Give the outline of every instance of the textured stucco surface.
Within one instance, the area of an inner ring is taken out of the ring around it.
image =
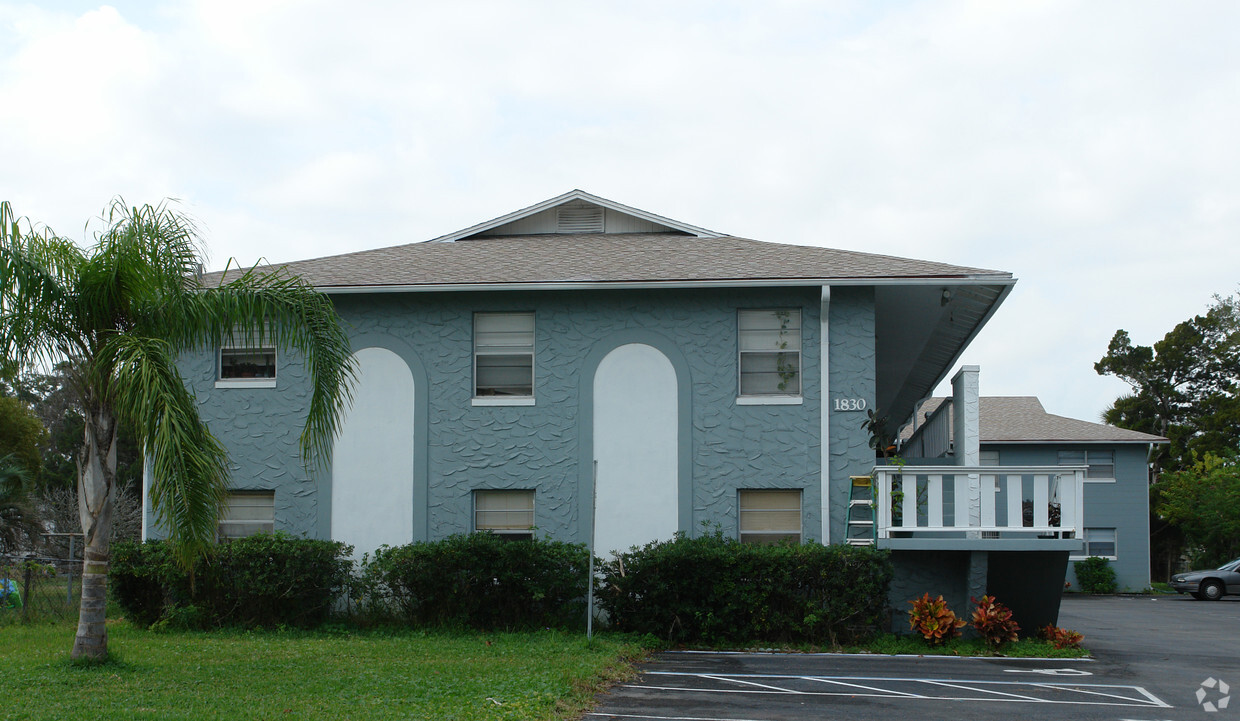
[[[471,530],[472,490],[480,488],[536,488],[536,524],[544,535],[567,540],[585,541],[589,506],[581,503],[589,478],[590,415],[583,415],[582,378],[592,379],[597,361],[619,342],[650,342],[671,358],[682,390],[680,446],[691,479],[681,478],[679,519],[683,530],[700,533],[702,521],[719,524],[727,535],[737,532],[737,490],[744,488],[802,488],[805,538],[816,540],[820,526],[819,365],[819,289],[700,291],[389,294],[335,296],[335,302],[357,349],[383,346],[403,357],[413,370],[417,397],[425,399],[424,418],[415,439],[420,467],[414,471],[413,538],[437,538]],[[184,358],[180,368],[200,400],[200,411],[231,453],[235,488],[275,488],[277,529],[323,538],[330,518],[330,473],[308,473],[295,455],[308,395],[305,377],[293,357],[280,353],[276,389],[214,389],[215,352],[206,351]],[[803,401],[800,405],[737,405],[736,313],[739,308],[801,308]],[[536,317],[535,406],[472,406],[472,313],[481,311],[533,311]],[[873,293],[867,289],[838,291],[831,310],[832,383],[837,372],[852,394],[873,398]],[[856,413],[835,425],[848,449],[832,466],[832,480],[846,495],[848,474],[868,471],[866,438]]]
[[[834,399],[863,399],[867,409],[873,409],[875,401],[875,321],[873,288],[832,288],[829,311],[828,368],[829,380],[828,421],[830,467],[829,471],[831,499],[830,542],[841,543],[845,534],[846,512],[850,489],[850,475],[869,475],[874,465],[875,453],[869,446],[869,434],[861,427],[866,418],[866,411],[839,411],[834,408]]]

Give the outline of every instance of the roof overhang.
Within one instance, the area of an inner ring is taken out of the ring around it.
[[[731,288],[746,287],[895,286],[988,286],[1006,284],[1008,291],[1016,279],[1005,277],[984,276],[980,277],[878,278],[795,278],[644,281],[605,281],[583,280],[545,281],[529,283],[492,283],[316,286],[316,290],[329,294],[436,292],[487,291],[549,291],[610,290]]]
[[[928,396],[950,374],[964,352],[1013,289],[1015,277],[991,278],[942,278],[919,283],[877,284],[875,296],[876,404],[879,412],[898,425],[912,416],[916,404]]]

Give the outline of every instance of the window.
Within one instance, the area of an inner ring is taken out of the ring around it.
[[[493,397],[533,398],[534,313],[477,313],[474,317],[474,373],[476,398]]]
[[[217,387],[274,387],[276,380],[276,351],[274,347],[245,347],[226,343],[219,349]]]
[[[996,466],[1000,465],[1000,458],[998,450],[979,450],[979,463],[983,466]]]
[[[219,522],[217,534],[220,540],[249,536],[258,533],[271,533],[274,529],[274,494],[271,490],[263,492],[235,492],[228,494],[223,514]]]
[[[1115,481],[1115,463],[1113,450],[1100,451],[1092,450],[1088,451],[1060,451],[1058,455],[1058,465],[1087,465],[1086,481]]]
[[[1117,560],[1117,536],[1115,528],[1084,528],[1084,535],[1085,547],[1082,556],[1073,556],[1073,558],[1101,557],[1113,560]]]
[[[512,539],[529,539],[533,538],[534,516],[534,502],[535,494],[533,490],[476,490],[474,496],[475,530],[500,534]]]
[[[786,539],[799,542],[801,538],[801,490],[739,490],[739,511],[740,541],[744,543],[772,544]]]
[[[801,358],[801,315],[799,309],[778,309],[774,310],[740,310],[738,316],[739,382],[739,396],[799,396],[801,392],[800,366]]]

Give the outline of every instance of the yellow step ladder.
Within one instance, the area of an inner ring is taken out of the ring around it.
[[[850,545],[865,546],[874,545],[876,537],[876,507],[874,503],[873,479],[868,476],[850,476],[851,483],[849,503],[847,513],[845,542]]]

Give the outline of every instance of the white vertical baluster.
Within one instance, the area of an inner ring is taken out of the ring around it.
[[[1034,475],[1033,523],[1035,527],[1044,528],[1049,526],[1048,508],[1049,496],[1049,475]]]
[[[927,484],[928,506],[928,526],[934,528],[941,528],[943,525],[943,506],[942,475],[928,475]]]
[[[1007,527],[1018,528],[1023,525],[1023,515],[1022,502],[1023,498],[1022,487],[1022,476],[1018,474],[1007,474]]]

